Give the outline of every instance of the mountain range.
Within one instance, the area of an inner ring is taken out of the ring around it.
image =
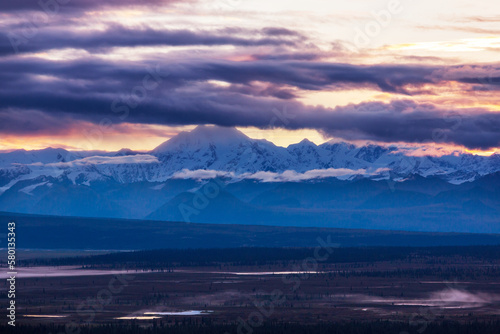
[[[500,155],[483,156],[464,154],[416,157],[404,155],[395,145],[387,147],[376,145],[356,146],[345,142],[316,145],[306,139],[285,149],[265,140],[251,139],[236,129],[207,126],[200,126],[190,132],[182,132],[149,152],[136,152],[126,149],[115,152],[84,151],[76,152],[51,148],[33,151],[19,150],[0,154],[0,210],[21,213],[73,216],[130,218],[187,221],[206,223],[227,223],[390,229],[427,231],[500,232],[499,216],[500,210]]]

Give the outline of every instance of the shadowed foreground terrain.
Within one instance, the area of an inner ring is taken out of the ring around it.
[[[318,237],[325,239],[329,238],[341,247],[372,246],[401,246],[484,245],[500,245],[500,234],[447,233],[335,228],[277,226],[242,225],[193,223],[143,220],[44,216],[0,212],[0,220],[6,222],[15,220],[17,233],[16,247],[26,249],[67,250],[127,250],[173,248],[223,248],[246,247],[316,247]],[[6,235],[0,235],[0,245],[6,245]]]
[[[378,333],[391,334],[421,334],[423,327],[414,327],[410,328],[405,324],[386,321],[378,322],[360,322],[308,325],[294,324],[266,323],[252,331],[243,333],[268,334],[338,334],[345,333],[368,334]],[[78,333],[85,334],[158,334],[162,333],[179,334],[197,333],[202,334],[237,333],[239,328],[235,325],[214,325],[209,323],[195,324],[187,322],[170,325],[142,326],[137,324],[133,325],[106,325],[77,327]],[[464,324],[444,322],[440,323],[432,323],[425,326],[425,333],[432,334],[497,334],[500,330],[500,321],[493,322],[473,322]],[[16,333],[34,334],[43,333],[67,333],[66,327],[59,325],[42,325],[38,326],[20,326],[16,329],[0,326],[0,331],[7,334]]]
[[[498,333],[500,309],[500,246],[418,248],[402,247],[338,248],[255,248],[140,251],[79,257],[24,260],[19,263],[17,306],[18,326],[24,326],[21,333],[74,333],[75,325],[79,333],[355,333]],[[2,292],[0,299],[5,303],[6,293]],[[77,276],[67,274],[76,270]]]

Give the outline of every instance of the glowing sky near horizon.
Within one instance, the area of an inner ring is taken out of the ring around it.
[[[252,138],[269,140],[282,147],[306,138],[318,144],[328,141],[372,142],[405,147],[422,147],[427,154],[436,154],[439,150],[491,154],[500,148],[500,24],[500,3],[494,0],[464,1],[359,0],[346,2],[318,0],[304,1],[223,0],[207,1],[144,0],[139,4],[132,0],[116,1],[74,0],[47,14],[36,2],[0,3],[0,141],[0,150],[38,149],[50,146],[78,150],[117,150],[125,147],[137,150],[150,150],[181,131],[189,130],[200,124],[234,126]]]

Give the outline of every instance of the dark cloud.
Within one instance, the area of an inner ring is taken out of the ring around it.
[[[487,76],[481,77],[483,76],[477,76],[479,77],[469,78],[457,78],[456,82],[459,82],[471,84],[480,84],[494,86],[500,86],[500,76]],[[486,90],[491,89],[487,87],[486,87],[482,87]]]
[[[206,61],[202,59],[193,59],[187,62],[170,59],[161,63],[162,72],[170,74],[168,84],[175,86],[193,82],[212,80],[219,80],[234,84],[250,84],[255,81],[272,83],[277,86],[290,86],[306,90],[317,90],[341,88],[359,88],[370,86],[386,92],[397,92],[405,94],[405,85],[420,85],[434,82],[442,79],[432,77],[433,71],[437,68],[421,66],[387,65],[359,66],[355,65],[319,62],[295,61],[256,61],[246,62],[220,61]],[[62,62],[41,60],[37,58],[26,58],[24,59],[11,59],[0,62],[0,80],[21,81],[26,85],[30,85],[34,75],[50,75],[63,80],[88,80],[91,85],[103,80],[117,86],[132,85],[139,81],[146,72],[147,67],[156,65],[151,62],[126,62],[116,63],[101,61],[84,61]]]
[[[278,46],[282,45],[291,46],[298,44],[297,38],[269,37],[265,35],[261,37],[242,37],[224,32],[215,31],[215,32],[183,30],[158,30],[149,28],[139,29],[131,29],[120,26],[113,26],[105,31],[79,32],[45,29],[38,32],[32,37],[21,30],[6,29],[4,32],[0,32],[0,55],[9,55],[15,52],[34,52],[46,50],[67,48],[82,49],[93,52],[103,52],[113,47],[161,46],[199,46],[232,45],[241,47],[262,46]],[[290,33],[292,37],[297,36]],[[252,35],[247,31],[247,35]]]
[[[317,60],[323,57],[320,54],[309,52],[302,53],[300,52],[288,53],[274,53],[270,54],[266,53],[262,54],[252,54],[252,58],[256,60],[261,60],[288,61],[292,60],[301,61],[308,61]]]
[[[297,32],[289,29],[283,28],[271,27],[267,27],[262,29],[262,32],[267,35],[276,36],[302,36]]]
[[[8,109],[0,109],[0,134],[16,134],[39,135],[49,135],[68,134],[75,126],[76,122],[73,115],[61,113],[52,113],[44,111],[32,110]]]
[[[500,146],[500,114],[485,111],[457,110],[440,109],[432,105],[420,105],[408,100],[386,104],[374,102],[347,107],[337,108],[331,113],[324,112],[312,117],[316,119],[316,126],[326,134],[352,140],[365,139],[386,142],[399,142],[422,143],[430,142],[441,143],[450,143],[464,146],[469,148],[484,149]],[[319,125],[324,122],[324,126]]]
[[[267,61],[238,63],[234,62],[217,62],[194,64],[191,67],[193,71],[203,73],[208,77],[233,83],[247,84],[253,81],[261,81],[284,85],[294,86],[301,89],[312,90],[320,90],[337,86],[344,88],[348,86],[356,87],[373,86],[377,87],[382,91],[406,94],[404,86],[409,85],[420,85],[433,82],[428,76],[432,74],[434,68],[430,67],[398,66],[385,65],[367,66],[318,62],[283,61],[277,62]]]
[[[329,109],[304,105],[294,100],[300,90],[323,90],[358,88],[368,86],[389,92],[405,92],[406,87],[466,78],[482,77],[487,69],[478,66],[440,68],[410,65],[377,65],[367,66],[307,61],[277,61],[265,60],[240,62],[193,59],[173,63],[175,59],[166,59],[158,65],[152,62],[112,62],[99,60],[89,61],[51,61],[28,57],[0,60],[0,81],[6,83],[0,87],[0,134],[15,134],[55,133],[61,129],[76,127],[81,120],[98,124],[102,121],[169,125],[214,124],[225,126],[253,126],[261,128],[281,127],[291,129],[309,128],[349,140],[366,139],[387,142],[443,142],[483,149],[500,146],[500,114],[479,110],[456,111],[428,104],[418,104],[409,100],[397,101],[387,104],[372,102]],[[144,89],[144,79],[149,76],[148,85],[155,75],[161,78],[160,85]],[[225,81],[225,85],[214,83],[210,80]]]
[[[20,105],[22,109],[17,109],[16,113],[0,111],[0,119],[4,125],[0,130],[2,133],[19,134],[47,132],[52,133],[66,128],[77,127],[82,120],[99,124],[103,121],[171,125],[206,124],[215,124],[223,126],[254,126],[260,128],[277,128],[298,129],[307,128],[316,129],[326,134],[348,140],[365,139],[386,142],[402,142],[423,143],[428,142],[451,143],[468,147],[484,149],[500,146],[500,114],[483,111],[465,111],[461,113],[451,110],[440,109],[432,105],[418,104],[411,101],[397,101],[387,104],[372,102],[331,109],[307,106],[291,100],[279,100],[268,97],[258,97],[232,92],[220,87],[193,86],[177,89],[168,95],[155,96],[142,100],[135,108],[127,104],[127,99],[119,100],[113,110],[111,97],[107,98],[96,93],[83,96],[67,94],[51,94],[47,91],[31,95],[29,99],[23,99],[21,95],[7,99],[7,103]],[[23,111],[37,106],[44,106],[42,111],[36,113]]]
[[[103,1],[101,0],[17,0],[15,1],[0,1],[0,11],[40,11],[45,12],[50,15],[58,14],[62,9],[66,10],[83,9],[83,10],[90,9],[94,10],[98,8],[109,7],[130,7],[145,6],[160,5],[164,6],[172,3],[179,2],[179,0],[107,0]]]

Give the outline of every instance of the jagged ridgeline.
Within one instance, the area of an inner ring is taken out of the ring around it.
[[[183,132],[149,152],[136,152],[125,149],[115,152],[71,152],[61,149],[49,149],[34,151],[16,151],[0,154],[0,210],[21,213],[89,217],[131,218],[209,223],[313,226],[463,232],[499,232],[498,219],[500,207],[500,155],[480,156],[464,153],[434,157],[428,156],[418,157],[405,155],[393,146],[370,145],[358,147],[351,144],[328,142],[318,146],[307,140],[286,148],[277,146],[268,141],[251,139],[236,129],[210,126],[200,126],[189,132]],[[213,196],[200,200],[200,195],[211,191]],[[452,225],[443,217],[453,217]]]

